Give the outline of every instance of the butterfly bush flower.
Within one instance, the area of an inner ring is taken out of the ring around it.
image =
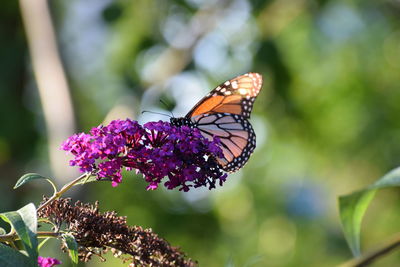
[[[200,130],[184,126],[180,127],[174,126],[167,122],[160,121],[147,123],[142,126],[137,121],[127,120],[114,120],[109,125],[95,127],[88,133],[75,134],[63,143],[62,149],[71,153],[75,157],[70,162],[70,166],[79,166],[81,172],[91,172],[96,174],[99,180],[110,179],[114,187],[122,182],[121,169],[131,170],[135,169],[137,173],[141,173],[148,183],[147,190],[156,189],[164,177],[166,177],[165,185],[167,189],[173,189],[177,187],[181,190],[187,191],[192,187],[206,186],[210,189],[214,188],[217,181],[221,186],[228,176],[220,168],[215,158],[222,157],[219,138],[215,138],[211,141],[201,135]]]
[[[59,265],[62,263],[57,259],[49,257],[43,257],[39,256],[38,259],[38,266],[43,267],[53,267],[55,265]]]

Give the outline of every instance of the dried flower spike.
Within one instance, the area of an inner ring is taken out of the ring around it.
[[[79,257],[81,261],[89,261],[92,255],[100,256],[110,250],[113,252],[114,256],[121,258],[125,261],[129,261],[132,266],[138,266],[193,267],[198,265],[190,259],[187,259],[184,254],[177,248],[173,247],[165,240],[159,237],[149,229],[144,229],[138,226],[128,226],[125,217],[117,216],[115,212],[107,212],[103,213],[99,212],[97,201],[94,206],[77,202],[71,206],[71,199],[60,199],[56,200],[37,213],[40,218],[45,218],[51,221],[56,225],[65,225],[67,231],[73,235],[79,246]],[[129,258],[124,258],[124,254],[130,255]]]

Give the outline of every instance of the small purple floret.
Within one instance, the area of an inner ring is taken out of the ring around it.
[[[48,258],[39,256],[38,259],[38,265],[41,267],[52,267],[52,266],[61,264],[61,263],[58,259],[49,257]]]
[[[82,133],[73,135],[62,144],[62,149],[71,153],[75,158],[69,162],[71,166],[79,166],[81,172],[94,172],[99,179],[111,179],[113,187],[122,182],[121,169],[131,170],[135,169],[137,173],[141,173],[149,184],[146,189],[151,190],[157,189],[162,180],[165,176],[167,180],[164,184],[169,190],[179,187],[180,190],[187,191],[192,187],[206,186],[210,189],[214,188],[217,180],[221,186],[227,177],[217,163],[216,158],[222,156],[222,151],[220,147],[220,140],[216,137],[212,142],[202,136],[198,129],[185,126],[180,127],[174,126],[167,122],[160,121],[147,123],[142,126],[137,121],[127,120],[115,120],[106,126],[99,126],[91,130],[89,134]]]

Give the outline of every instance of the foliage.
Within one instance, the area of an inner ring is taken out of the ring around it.
[[[354,256],[360,256],[361,253],[360,248],[360,231],[362,219],[366,210],[378,189],[382,189],[390,187],[396,187],[400,186],[400,168],[398,168],[393,170],[371,185],[364,189],[345,196],[341,196],[339,199],[339,205],[340,213],[345,235]]]
[[[71,205],[71,199],[59,198],[65,192],[81,181],[86,179],[91,174],[86,174],[77,178],[59,190],[54,186],[55,192],[51,198],[45,197],[38,209],[31,203],[16,211],[1,213],[0,218],[11,225],[11,232],[0,234],[0,266],[30,266],[51,267],[62,263],[56,258],[38,256],[38,250],[51,238],[56,238],[60,240],[62,250],[68,251],[73,266],[77,266],[78,260],[88,262],[94,254],[104,261],[103,254],[111,251],[116,258],[121,258],[124,263],[129,261],[129,266],[173,266],[192,267],[197,266],[196,262],[189,259],[177,248],[173,247],[166,241],[158,236],[149,229],[128,225],[125,217],[118,216],[115,212],[100,213],[98,201],[95,205],[84,204],[79,201]],[[43,178],[49,180],[53,186],[52,181],[37,174],[27,174],[18,179],[14,189],[32,180]],[[51,231],[37,231],[38,227],[42,227],[47,224],[52,225]],[[22,242],[24,250],[19,251],[17,247],[18,238]],[[45,239],[38,246],[38,238]]]

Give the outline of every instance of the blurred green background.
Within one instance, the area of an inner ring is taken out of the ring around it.
[[[260,72],[264,78],[264,86],[255,104],[251,120],[257,134],[257,149],[243,170],[230,176],[224,186],[212,191],[197,189],[184,193],[162,189],[148,192],[141,177],[125,172],[123,184],[114,189],[107,183],[94,183],[74,190],[70,196],[88,202],[99,200],[102,210],[114,210],[128,218],[129,223],[150,228],[204,266],[334,266],[352,257],[341,231],[337,208],[337,196],[366,186],[400,163],[400,0],[364,0],[344,1],[322,0],[224,0],[131,0],[53,0],[50,5],[59,51],[69,86],[70,99],[60,94],[51,96],[39,93],[18,1],[4,1],[0,10],[0,177],[0,211],[16,209],[31,201],[39,202],[43,194],[50,194],[47,184],[35,182],[15,191],[11,188],[22,174],[31,171],[54,177],[60,185],[78,174],[64,158],[57,166],[57,147],[49,147],[50,139],[63,140],[74,132],[85,131],[106,121],[128,117],[143,122],[169,118],[152,114],[140,114],[144,109],[168,114],[171,109],[175,116],[182,116],[206,93],[221,82],[249,71]],[[378,194],[368,211],[363,225],[362,242],[364,249],[374,247],[399,229],[399,190],[384,190]],[[73,113],[67,110],[56,116],[51,129],[51,115],[43,107],[44,101],[55,103],[56,112],[72,103]],[[400,252],[394,252],[373,266],[400,266]],[[59,250],[56,241],[41,254],[61,258],[67,267],[69,260]],[[127,266],[110,257],[105,264],[96,259],[84,266]],[[73,125],[68,131],[62,125]],[[160,104],[160,98],[170,107]],[[49,41],[39,38],[44,45]]]

